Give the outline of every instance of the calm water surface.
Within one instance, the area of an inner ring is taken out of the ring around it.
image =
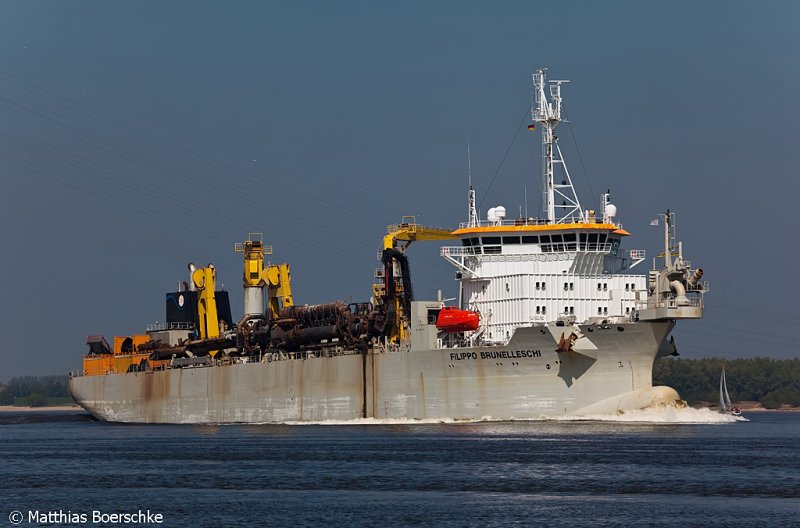
[[[624,423],[597,421],[486,422],[473,424],[149,426],[98,423],[77,412],[0,414],[0,526],[10,525],[7,515],[16,509],[26,515],[20,526],[46,525],[28,522],[28,511],[101,512],[107,513],[149,510],[164,515],[164,526],[566,526],[800,526],[800,413],[749,413],[749,421],[727,424]]]

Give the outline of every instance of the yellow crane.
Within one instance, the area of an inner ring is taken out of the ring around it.
[[[416,224],[416,216],[402,216],[401,223],[388,226],[387,233],[384,237],[383,242],[384,249],[397,249],[404,252],[413,241],[439,241],[457,239],[458,235],[453,235],[452,231],[448,229],[430,227]],[[406,242],[402,246],[398,242]]]
[[[450,230],[425,226],[417,224],[415,216],[403,216],[401,223],[388,226],[387,233],[384,237],[381,258],[383,269],[379,276],[383,277],[384,283],[373,284],[373,293],[377,305],[385,305],[388,328],[384,331],[389,341],[406,340],[408,329],[408,320],[410,316],[410,304],[413,299],[409,265],[405,253],[412,242],[419,241],[442,241],[460,238]],[[396,271],[400,271],[400,280],[396,280]],[[399,270],[395,269],[395,264],[399,265]]]
[[[199,330],[200,338],[205,339],[219,336],[219,325],[215,297],[215,286],[216,270],[212,263],[206,267],[197,269],[192,272],[191,278],[198,293],[198,304]]]
[[[282,307],[293,306],[293,299],[291,291],[291,276],[289,264],[284,263],[276,265],[264,264],[264,255],[272,255],[272,247],[263,245],[263,233],[250,233],[247,241],[236,244],[235,251],[244,253],[244,260],[243,281],[245,301],[245,315],[263,315],[264,303],[264,288],[266,288],[268,301],[267,305],[272,318],[277,318]]]

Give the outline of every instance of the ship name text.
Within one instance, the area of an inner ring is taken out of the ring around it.
[[[491,360],[501,359],[542,358],[541,350],[537,349],[529,349],[525,350],[513,350],[470,352],[464,352],[450,353],[450,361],[458,361],[474,359],[493,359]]]

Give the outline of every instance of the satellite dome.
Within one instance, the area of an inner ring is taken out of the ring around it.
[[[605,213],[608,218],[612,218],[616,216],[617,214],[617,208],[614,204],[610,203],[608,203],[605,208]]]

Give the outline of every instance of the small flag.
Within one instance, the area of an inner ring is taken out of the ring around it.
[[[535,130],[535,125],[533,124],[529,125],[527,126],[529,127],[527,127],[529,131],[531,131]]]
[[[657,226],[659,225],[659,221],[658,218],[654,218],[656,219],[651,220],[649,225],[652,226]]]

